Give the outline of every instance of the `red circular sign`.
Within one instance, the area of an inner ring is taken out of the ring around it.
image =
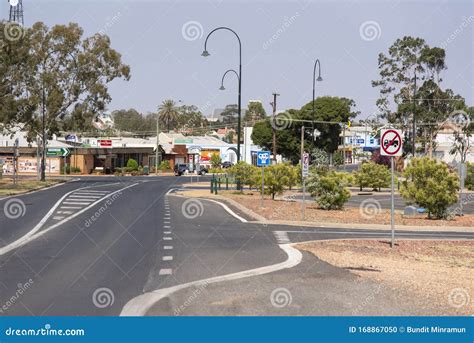
[[[388,155],[396,155],[399,151],[401,149],[402,143],[401,137],[399,133],[397,131],[393,130],[389,130],[385,131],[381,138],[381,147],[384,152]],[[389,141],[389,145],[385,147],[385,137],[390,133],[392,133],[396,135]],[[396,139],[398,139],[399,143],[395,146],[396,150],[394,151],[388,151],[389,148],[392,147]]]

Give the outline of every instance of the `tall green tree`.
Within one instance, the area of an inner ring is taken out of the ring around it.
[[[23,81],[31,103],[42,112],[43,100],[46,122],[46,135],[50,136],[61,128],[61,120],[70,115],[85,118],[90,122],[96,113],[104,110],[111,99],[108,89],[108,84],[116,78],[130,79],[130,67],[122,63],[121,56],[117,51],[111,48],[110,39],[104,35],[96,34],[83,40],[83,30],[77,24],[57,25],[50,29],[44,24],[38,21],[32,28],[27,30],[25,43],[28,47],[28,58],[27,77]],[[31,118],[25,124],[31,134],[35,135],[42,130],[42,114]]]
[[[145,119],[142,114],[140,114],[137,110],[133,109],[127,110],[117,110],[112,113],[114,119],[115,129],[119,131],[132,132],[147,131]]]
[[[266,116],[266,112],[261,102],[259,101],[250,101],[248,105],[248,109],[247,109],[243,118],[243,121],[252,122],[264,119]]]
[[[238,112],[238,105],[236,104],[230,104],[226,106],[224,110],[221,114],[222,118],[222,122],[226,124],[234,124],[237,122]]]

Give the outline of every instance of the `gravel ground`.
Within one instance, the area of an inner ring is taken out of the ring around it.
[[[387,242],[376,240],[342,240],[337,241],[318,242],[301,244],[297,248],[311,252],[320,259],[333,265],[350,271],[362,277],[382,284],[394,290],[411,294],[414,301],[423,307],[428,306],[435,306],[441,309],[444,315],[474,315],[474,243],[466,241],[399,241],[393,250]]]

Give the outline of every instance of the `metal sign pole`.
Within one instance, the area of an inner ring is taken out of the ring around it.
[[[305,219],[305,178],[303,178],[303,194],[302,211],[302,221],[306,220]]]
[[[394,158],[393,156],[389,159],[391,159],[391,246],[393,249],[395,242],[395,235],[394,216]]]
[[[265,207],[264,206],[264,170],[265,166],[262,166],[262,183],[261,200],[261,208]]]

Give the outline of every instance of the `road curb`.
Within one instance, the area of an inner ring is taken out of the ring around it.
[[[47,190],[57,187],[62,186],[69,183],[78,181],[80,179],[74,179],[70,180],[67,180],[63,182],[60,182],[56,184],[42,188],[33,190],[29,190],[24,192],[6,196],[4,197],[0,197],[0,201],[6,200],[7,199],[16,197],[24,195],[31,194]]]

